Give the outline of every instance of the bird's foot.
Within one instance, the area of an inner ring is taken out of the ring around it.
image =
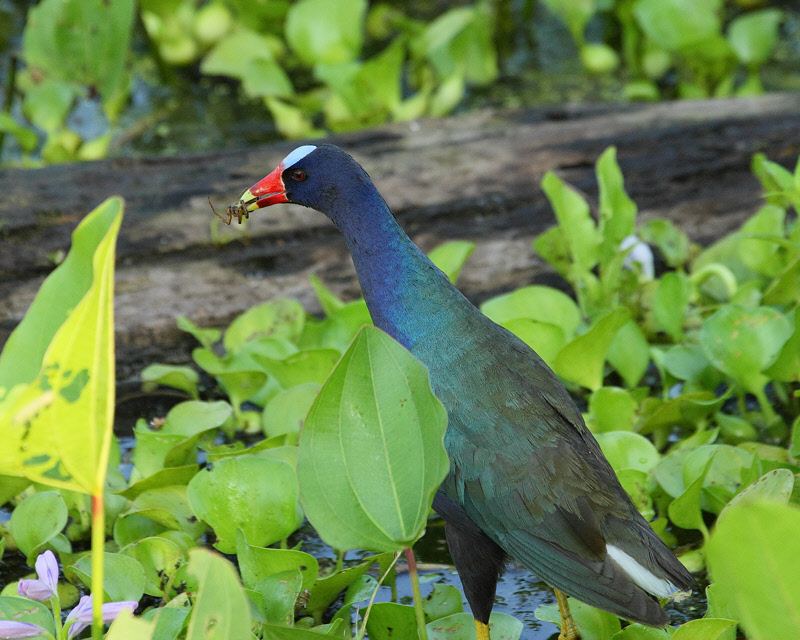
[[[557,640],[580,640],[581,636],[578,628],[571,614],[566,594],[556,589],[554,589],[561,617],[561,629]]]

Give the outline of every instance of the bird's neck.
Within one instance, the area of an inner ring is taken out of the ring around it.
[[[374,323],[421,358],[432,336],[446,334],[448,327],[460,314],[464,305],[471,306],[449,280],[410,239],[397,223],[385,203],[377,196],[381,201],[373,203],[371,210],[360,209],[356,215],[351,208],[348,216],[343,216],[338,226],[343,233],[351,253],[364,296]]]

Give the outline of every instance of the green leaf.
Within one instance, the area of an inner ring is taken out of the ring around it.
[[[267,402],[262,415],[262,425],[266,436],[270,437],[289,433],[299,434],[309,410],[320,389],[320,385],[313,383],[306,383],[280,391]]]
[[[138,601],[143,595],[146,582],[145,572],[141,565],[136,559],[123,554],[104,552],[103,557],[103,587],[106,601]],[[69,568],[86,587],[91,587],[92,567],[92,554],[85,554]]]
[[[170,540],[160,537],[148,537],[128,545],[121,549],[120,553],[128,556],[138,561],[145,573],[145,581],[144,590],[149,596],[162,597],[169,595],[163,590],[168,579],[174,576],[184,555],[179,546]]]
[[[196,516],[211,526],[217,537],[215,547],[225,553],[233,553],[236,549],[236,531],[240,528],[245,532],[247,539],[257,546],[266,546],[284,539],[299,527],[303,518],[297,502],[297,482],[294,470],[290,464],[281,460],[246,455],[222,459],[215,463],[213,469],[207,469],[197,474],[187,486],[187,495],[192,509]]]
[[[704,618],[702,619],[692,620],[681,625],[672,636],[672,640],[735,640],[737,620],[713,618]]]
[[[415,638],[417,634],[416,618],[413,607],[392,602],[381,602],[372,605],[366,627],[369,640],[393,640],[401,638]]]
[[[462,594],[457,588],[451,585],[441,584],[435,584],[430,594],[424,598],[422,604],[425,615],[428,621],[436,620],[444,617],[463,612],[463,607]]]
[[[340,0],[336,2],[325,0],[301,0],[292,5],[286,18],[285,27],[286,41],[305,64],[313,65],[318,63],[333,64],[352,61],[357,58],[361,50],[363,34],[363,21],[367,5],[366,0]]]
[[[492,298],[481,305],[480,310],[488,317],[496,323],[504,325],[509,321],[521,318],[525,318],[539,322],[555,325],[561,328],[566,339],[572,338],[581,320],[581,315],[577,305],[568,295],[551,287],[534,285],[519,288],[509,293]]]
[[[158,628],[156,624],[139,617],[134,617],[130,611],[124,610],[121,614],[114,619],[104,640],[129,640],[133,638],[137,640],[151,640],[157,632],[161,634],[156,636],[160,640],[172,640],[174,636],[171,638]],[[169,611],[175,611],[173,608]]]
[[[347,568],[317,581],[312,588],[310,597],[306,606],[306,611],[319,616],[334,602],[339,594],[364,575],[369,568],[377,562],[379,566],[384,559],[391,561],[392,555],[387,553],[369,558],[364,562],[352,567]]]
[[[127,93],[128,77],[125,71],[134,14],[134,0],[45,0],[30,10],[23,35],[23,51],[27,65],[44,71],[51,77],[68,82],[97,87],[107,107],[107,115],[113,118],[115,108],[111,104],[119,100],[119,94]]]
[[[12,512],[9,524],[11,535],[18,548],[28,557],[35,556],[43,547],[64,530],[67,523],[68,511],[65,503],[61,495],[53,490],[30,495],[18,505]]]
[[[586,333],[576,338],[565,346],[556,357],[554,370],[559,375],[571,381],[586,387],[594,391],[602,387],[604,363],[611,343],[618,330],[629,321],[630,313],[626,308],[619,307],[603,317]]]
[[[219,329],[209,328],[204,329],[199,327],[188,319],[180,315],[176,320],[176,324],[179,329],[190,334],[204,347],[209,348],[221,338],[222,334]]]
[[[455,283],[464,264],[472,254],[475,248],[475,244],[467,241],[449,241],[439,245],[428,254],[429,259],[440,269],[447,275],[451,282]]]
[[[621,629],[619,618],[611,614],[597,609],[572,598],[568,598],[570,610],[581,635],[582,640],[600,640],[611,637]],[[560,625],[561,619],[558,606],[554,605],[541,605],[533,612],[538,619]]]
[[[231,563],[211,551],[201,548],[191,549],[188,570],[197,580],[199,586],[190,617],[186,636],[187,640],[228,640],[232,638],[251,638],[251,619],[248,601],[235,569]]]
[[[715,367],[733,378],[748,390],[755,393],[760,392],[767,380],[761,372],[776,360],[782,348],[793,332],[793,327],[787,318],[772,308],[764,307],[749,309],[735,305],[724,305],[704,322],[700,332],[700,342],[708,358]]]
[[[617,387],[601,387],[590,396],[589,403],[589,409],[592,419],[592,431],[596,434],[617,431],[633,431],[637,404],[629,392]]]
[[[36,85],[26,92],[23,102],[23,112],[30,122],[49,134],[57,131],[63,126],[76,98],[78,93],[74,85],[53,79],[48,79]]]
[[[475,636],[475,625],[473,616],[468,613],[457,613],[431,622],[426,625],[428,640],[473,640]],[[489,630],[492,640],[518,640],[523,630],[522,622],[510,615],[498,612],[490,614],[489,625]]]
[[[50,611],[44,604],[15,596],[0,596],[0,621],[12,621],[29,623],[38,625],[52,634],[55,634],[53,614]]]
[[[671,51],[677,51],[702,42],[720,33],[721,23],[717,13],[721,4],[720,0],[639,0],[634,9],[634,14],[639,25],[648,37],[662,48]]]
[[[632,469],[648,472],[654,469],[661,457],[654,445],[646,438],[636,433],[623,431],[597,434],[596,438],[604,454],[615,470]]]
[[[338,351],[331,349],[317,349],[315,350],[306,350],[279,360],[263,357],[259,355],[254,355],[254,359],[267,371],[276,378],[283,388],[290,388],[307,383],[321,384],[325,382],[334,366],[339,360],[341,355]]]
[[[623,177],[616,159],[616,148],[612,146],[605,150],[596,163],[596,172],[599,188],[599,230],[602,238],[601,251],[602,263],[606,264],[619,250],[621,244],[624,239],[634,234],[637,206],[629,197],[625,191]]]
[[[670,520],[679,527],[686,529],[697,529],[703,533],[704,538],[708,539],[708,530],[704,522],[700,502],[703,486],[706,474],[711,465],[711,461],[709,461],[704,472],[691,483],[685,491],[669,504],[668,511]]]
[[[565,24],[572,35],[574,41],[579,44],[584,41],[584,31],[587,24],[597,10],[597,0],[544,0],[544,3],[550,11],[559,17]]]
[[[639,235],[642,241],[656,246],[670,267],[677,268],[683,265],[688,260],[689,250],[689,240],[685,232],[676,226],[671,221],[663,219],[653,219],[641,225],[639,229]]]
[[[583,271],[590,271],[597,263],[601,238],[590,215],[589,206],[585,199],[573,188],[549,171],[543,178],[541,186],[551,204],[559,225],[563,231],[570,251],[571,258],[578,270]]]
[[[800,564],[800,511],[795,507],[774,503],[751,503],[737,505],[726,512],[724,517],[719,519],[706,548],[708,565],[719,599],[737,613],[747,636],[753,638],[793,638],[800,627]]]
[[[305,320],[305,312],[299,302],[289,299],[277,299],[251,308],[236,318],[230,325],[224,334],[223,342],[227,352],[234,353],[241,349],[247,342],[264,338],[275,338],[287,340],[294,342],[298,339],[302,331]]]
[[[769,501],[787,504],[792,495],[795,479],[793,472],[788,469],[782,468],[769,471],[737,494],[731,500],[720,513],[720,517],[737,504]]]
[[[663,330],[667,332],[675,342],[680,342],[683,337],[683,324],[693,290],[692,284],[687,276],[679,271],[665,273],[660,279],[653,303],[653,314]]]
[[[777,9],[766,9],[759,11],[751,12],[740,16],[733,20],[728,27],[727,38],[732,48],[741,62],[748,65],[759,66],[766,62],[778,42],[779,35],[778,30],[783,18],[783,12]]]
[[[3,399],[0,391],[0,435],[5,443],[0,454],[0,473],[23,476],[45,484],[96,494],[103,490],[111,439],[114,406],[113,299],[114,247],[122,216],[122,200],[112,197],[85,218],[73,235],[74,245],[64,262],[44,283],[24,319],[10,337],[0,358],[0,386],[8,391]]]
[[[566,345],[566,339],[563,331],[560,327],[550,323],[540,322],[526,318],[518,318],[503,322],[501,326],[512,332],[530,347],[552,368],[557,354]]]
[[[326,542],[339,550],[362,548],[383,551],[400,550],[413,543],[423,532],[434,492],[447,473],[449,463],[443,444],[447,412],[431,392],[427,369],[401,346],[375,327],[365,327],[359,333],[320,391],[306,419],[300,444],[298,475],[303,503],[308,518]]]
[[[243,531],[239,529],[236,536],[236,552],[243,583],[249,588],[254,589],[264,578],[287,571],[294,570],[300,571],[302,578],[302,588],[311,590],[317,579],[319,567],[317,559],[306,553],[297,550],[265,548],[249,544]]]
[[[644,375],[650,365],[650,346],[642,330],[634,320],[630,320],[621,327],[614,337],[609,347],[607,358],[608,362],[613,366],[623,379],[627,387],[632,388],[636,386]]]
[[[143,389],[146,393],[154,391],[157,385],[161,385],[170,387],[184,391],[195,399],[199,398],[198,390],[199,376],[195,370],[187,366],[183,366],[163,364],[153,364],[148,366],[139,374],[143,384]]]
[[[28,153],[33,152],[38,144],[38,137],[34,131],[23,126],[18,123],[8,114],[4,112],[0,112],[0,132],[10,133],[16,140],[22,151]]]
[[[765,374],[774,380],[790,382],[800,381],[800,311],[796,307],[793,313],[793,333],[783,346],[774,363],[765,370]]]
[[[670,640],[674,630],[670,627],[666,629],[660,629],[651,627],[638,623],[634,623],[626,627],[612,636],[610,640]]]

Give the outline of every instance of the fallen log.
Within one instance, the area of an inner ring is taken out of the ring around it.
[[[445,119],[398,124],[328,139],[350,151],[366,168],[403,225],[425,250],[449,239],[473,239],[479,246],[463,271],[459,286],[475,301],[526,283],[556,283],[556,276],[531,250],[531,240],[553,222],[553,215],[538,183],[550,169],[597,201],[593,164],[607,145],[616,145],[628,192],[640,207],[640,219],[665,216],[683,228],[694,241],[705,245],[740,225],[760,204],[760,186],[749,170],[752,153],[763,152],[771,159],[792,168],[800,152],[800,93],[748,99],[670,103],[641,106],[573,106],[528,110],[483,111]],[[284,142],[261,147],[179,157],[119,159],[30,170],[7,169],[0,172],[0,345],[22,317],[46,274],[55,266],[53,257],[68,249],[70,234],[81,218],[104,199],[118,193],[126,198],[126,211],[118,246],[116,304],[118,379],[131,379],[149,362],[188,362],[193,341],[175,328],[175,316],[184,315],[203,326],[224,326],[237,314],[254,304],[280,296],[296,297],[312,312],[320,311],[307,279],[314,272],[345,298],[359,294],[352,266],[341,238],[322,215],[291,205],[254,213],[245,230],[235,225],[219,229],[206,197],[223,208],[275,166],[296,144]]]

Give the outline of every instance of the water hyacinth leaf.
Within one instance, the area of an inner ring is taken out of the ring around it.
[[[226,402],[222,401],[211,402],[193,401],[185,401],[174,406],[167,414],[165,422],[160,431],[165,434],[175,434],[190,437],[215,428],[221,426],[232,414],[231,406]]]
[[[170,529],[184,531],[190,534],[201,535],[205,529],[203,524],[196,521],[194,515],[187,498],[187,487],[182,485],[165,487],[146,491],[135,498],[123,516],[137,514],[151,519]]]
[[[324,578],[318,580],[313,587],[305,610],[315,615],[321,615],[336,599],[341,592],[363,576],[370,567],[376,563],[381,567],[385,561],[391,562],[392,553],[385,553],[368,559],[358,565],[344,569]]]
[[[620,619],[611,614],[592,607],[574,599],[568,598],[569,606],[578,629],[583,640],[601,640],[611,637],[621,629]],[[561,620],[557,604],[551,605],[540,605],[534,612],[537,619],[559,625]]]
[[[445,409],[431,391],[427,369],[401,346],[377,328],[364,326],[323,386],[306,419],[300,444],[298,477],[303,504],[309,519],[325,541],[338,549],[364,548],[379,551],[397,551],[413,543],[423,532],[434,492],[447,473],[449,462],[442,442],[447,420]]]
[[[307,64],[335,64],[349,62],[357,58],[361,50],[363,34],[362,25],[367,6],[366,0],[343,0],[333,3],[323,0],[301,0],[291,6],[286,18],[285,33],[288,44],[297,55]]]
[[[0,132],[10,133],[13,136],[23,152],[29,153],[35,150],[38,145],[38,137],[34,131],[19,124],[13,117],[3,111],[0,115]]]
[[[153,364],[148,366],[142,371],[140,375],[143,385],[144,392],[152,392],[159,385],[167,386],[173,388],[184,391],[195,399],[199,398],[198,390],[199,376],[197,372],[190,367],[164,364]]]
[[[518,318],[503,322],[501,326],[512,332],[530,347],[552,368],[557,354],[566,343],[566,339],[563,330],[559,326],[526,318]]]
[[[556,356],[554,371],[560,376],[595,391],[602,386],[605,359],[612,341],[617,332],[627,323],[630,317],[630,313],[627,308],[620,307],[598,320],[590,330],[568,343]]]
[[[800,538],[797,534],[800,529],[800,510],[792,506],[768,502],[737,505],[726,512],[724,518],[720,518],[706,547],[708,566],[720,601],[737,612],[740,623],[749,638],[793,638],[800,625],[800,602],[796,596],[800,591]]]
[[[742,262],[755,272],[772,277],[776,276],[783,268],[785,260],[779,250],[781,245],[784,241],[784,232],[786,209],[775,205],[767,204],[760,208],[758,212],[744,223],[737,235],[741,235],[739,254]]]
[[[669,51],[681,50],[709,39],[719,34],[721,27],[720,19],[717,14],[718,6],[717,0],[639,0],[633,12],[640,27],[658,46]]]
[[[462,594],[457,588],[452,585],[440,584],[435,584],[430,594],[423,599],[423,610],[428,621],[436,620],[447,616],[463,612],[463,605]]]
[[[749,440],[754,440],[758,437],[758,433],[754,426],[747,420],[742,418],[721,413],[717,413],[715,419],[724,438],[734,444]]]
[[[344,621],[351,620],[352,607],[358,605],[368,599],[377,587],[377,580],[373,577],[369,575],[362,575],[351,583],[345,592],[341,608],[334,614],[332,620],[342,619]]]
[[[509,293],[495,297],[483,303],[480,308],[485,315],[498,324],[502,324],[515,319],[525,318],[544,323],[554,324],[562,329],[564,336],[568,339],[572,338],[581,320],[581,315],[577,305],[568,295],[551,287],[534,285],[519,288]]]
[[[800,381],[800,312],[796,307],[793,313],[793,318],[790,316],[793,326],[793,332],[790,338],[786,341],[774,363],[764,371],[768,376],[773,379],[787,382]]]
[[[637,211],[637,206],[625,192],[623,176],[616,159],[616,148],[612,146],[605,150],[598,160],[595,169],[599,187],[599,229],[602,237],[601,256],[604,265],[618,252],[623,240],[635,233],[635,219]]]
[[[156,597],[162,597],[166,595],[164,588],[169,578],[173,577],[177,570],[183,557],[183,551],[172,541],[159,537],[148,537],[121,548],[120,553],[130,557],[138,561],[144,571],[145,576],[144,593]]]
[[[737,621],[732,619],[704,618],[686,622],[676,629],[672,636],[672,640],[735,640],[736,636],[736,629]]]
[[[646,438],[636,433],[623,431],[614,431],[616,432],[596,434],[596,438],[604,454],[615,470],[632,469],[648,472],[655,468],[661,457],[654,445]]]
[[[179,596],[163,606],[146,612],[142,617],[151,620],[155,623],[154,637],[158,640],[177,640],[184,627],[185,621],[189,614],[188,601],[183,604],[183,608],[178,602]],[[152,611],[152,617],[148,618],[148,616]],[[130,640],[127,638],[122,638],[119,640]]]
[[[262,338],[276,338],[296,341],[302,331],[305,320],[305,312],[299,302],[289,299],[277,299],[251,308],[240,315],[230,324],[223,337],[223,343],[228,353],[235,353],[249,341]]]
[[[582,43],[584,40],[584,31],[587,24],[598,8],[596,0],[544,0],[544,3],[551,12],[559,17],[567,27],[572,35],[573,39],[576,43]]]
[[[282,624],[289,626],[294,622],[295,604],[302,589],[303,580],[300,570],[295,568],[267,576],[258,583],[256,589],[262,596],[262,610],[266,619],[271,622]]]
[[[607,355],[607,360],[621,376],[629,389],[635,387],[643,377],[650,363],[650,347],[646,337],[637,323],[631,319],[621,327],[612,340]]]
[[[204,347],[209,348],[221,339],[222,333],[219,329],[213,328],[203,328],[199,327],[188,319],[180,315],[176,320],[176,324],[177,328],[191,335]]]
[[[629,392],[618,387],[601,387],[590,396],[589,403],[589,409],[592,420],[592,430],[595,434],[616,431],[633,431],[637,404]]]
[[[43,2],[30,11],[23,36],[23,46],[26,63],[32,67],[48,71],[53,77],[69,82],[95,87],[102,96],[106,107],[106,115],[112,119],[115,114],[110,105],[120,100],[118,94],[127,91],[128,76],[125,72],[126,55],[128,51],[134,14],[134,0],[113,0],[109,2],[76,0]]]
[[[456,282],[463,266],[475,249],[476,244],[466,241],[451,241],[440,244],[428,254],[429,259],[440,269],[447,275],[451,282]]]
[[[276,378],[283,388],[287,389],[302,384],[310,383],[321,384],[325,381],[333,368],[341,356],[339,351],[332,349],[314,349],[300,352],[281,360],[277,360],[254,355],[254,359],[258,362],[272,375]]]
[[[657,247],[664,259],[670,267],[676,268],[682,265],[688,260],[689,248],[689,242],[687,234],[668,219],[653,219],[639,226],[639,235],[642,241]]]
[[[475,636],[475,626],[474,619],[470,613],[458,613],[427,623],[426,628],[428,640],[473,640]],[[492,640],[518,640],[523,630],[522,622],[510,615],[494,611],[490,616],[489,627]]]
[[[282,540],[298,528],[303,519],[302,512],[298,512],[297,501],[297,481],[293,467],[285,461],[245,455],[220,460],[210,469],[202,471],[194,477],[187,487],[189,502],[195,515],[214,529],[217,539],[214,546],[224,553],[234,553],[236,549],[236,532],[240,527],[255,546],[266,546]]]
[[[763,296],[763,303],[767,305],[778,305],[789,304],[800,298],[800,256],[788,262],[764,291]],[[800,224],[795,228],[800,229]]]
[[[26,90],[22,106],[24,115],[31,123],[48,133],[53,133],[63,126],[64,122],[72,107],[78,93],[76,87],[66,82],[52,79],[47,79]]]
[[[130,640],[134,638],[137,640],[151,640],[156,637],[160,640],[170,640],[170,636],[159,630],[157,624],[139,617],[135,617],[131,611],[124,610],[112,623],[104,640]]]
[[[679,342],[683,336],[682,326],[693,290],[692,284],[687,276],[679,271],[665,273],[660,279],[653,303],[653,314],[663,330],[667,332],[675,342]]]
[[[13,510],[9,523],[9,530],[18,548],[28,557],[37,555],[38,551],[64,530],[68,517],[68,510],[63,498],[60,494],[54,491],[46,491],[30,495]]]
[[[316,582],[319,568],[317,559],[309,554],[297,550],[281,549],[269,549],[249,544],[243,531],[239,529],[236,536],[236,554],[244,585],[249,588],[254,589],[265,577],[291,570],[299,570],[302,577],[302,588],[310,590]]]
[[[147,491],[175,485],[186,485],[199,470],[199,465],[194,464],[190,465],[163,469],[132,484],[127,489],[118,492],[118,495],[128,500],[135,500],[138,496]]]
[[[43,603],[33,601],[28,599],[17,597],[15,592],[15,596],[0,596],[0,621],[13,621],[34,624],[48,631],[51,635],[55,634],[53,614]]]
[[[188,570],[197,580],[199,586],[190,617],[186,636],[187,640],[227,640],[231,638],[249,638],[251,634],[251,619],[248,601],[235,569],[232,564],[217,554],[202,548],[195,548],[190,551]]]
[[[563,229],[570,252],[571,257],[577,268],[583,271],[590,271],[597,263],[601,239],[590,214],[589,206],[585,199],[574,189],[552,173],[548,171],[542,179],[541,185],[554,211],[559,226]]]
[[[746,65],[759,66],[766,62],[778,41],[778,28],[783,19],[783,12],[777,9],[766,9],[759,11],[751,12],[738,17],[731,22],[728,28],[727,39],[740,61]]]
[[[670,640],[674,631],[670,626],[666,629],[662,629],[651,627],[639,623],[635,623],[629,625],[612,636],[610,640]]]
[[[0,475],[0,506],[4,505],[31,485],[31,481],[25,478],[10,476]]]
[[[650,482],[650,476],[646,472],[631,468],[626,468],[616,471],[617,478],[624,489],[631,499],[634,505],[645,518],[649,522],[655,515],[655,511],[653,505],[653,501],[649,493],[648,489]]]
[[[203,59],[200,69],[203,74],[210,75],[224,75],[243,80],[246,76],[251,63],[259,60],[270,61],[274,60],[273,48],[269,38],[248,29],[240,28],[219,40],[216,44]]]
[[[723,405],[727,398],[726,396],[718,397],[709,391],[687,393],[672,399],[657,404],[656,408],[647,416],[639,428],[639,433],[646,435],[662,427],[680,425],[695,426],[698,421],[715,413]]]
[[[324,625],[317,630],[311,630],[266,624],[261,624],[262,640],[318,640],[326,638],[333,638],[341,640],[342,636],[341,633],[326,633],[322,630],[331,625]]]
[[[774,309],[766,307],[748,309],[734,305],[725,305],[705,321],[700,331],[700,342],[708,358],[715,367],[733,378],[749,391],[759,394],[767,379],[761,372],[776,360],[782,348],[793,332],[793,327],[787,318]]]
[[[720,518],[729,509],[738,504],[756,502],[775,502],[787,504],[791,498],[795,483],[795,477],[790,469],[781,468],[769,471],[754,482],[735,495],[720,513]]]
[[[700,530],[703,534],[704,538],[708,540],[708,530],[703,519],[701,505],[701,497],[705,475],[705,471],[691,483],[685,491],[669,504],[668,509],[669,519],[676,525],[685,529],[693,529]],[[709,461],[706,471],[712,462]]]
[[[149,518],[136,514],[118,517],[114,523],[113,528],[113,539],[120,548],[147,537],[158,535],[167,530],[165,526],[160,524]]]
[[[136,446],[133,452],[133,461],[135,470],[141,478],[146,478],[164,469],[166,457],[173,448],[188,439],[184,435],[163,433],[151,429],[144,420],[140,419],[134,428],[134,434],[136,438]]]
[[[122,217],[122,200],[112,197],[83,219],[73,235],[73,247],[63,264],[46,280],[23,321],[10,337],[0,359],[0,386],[8,390],[17,385],[16,390],[6,394],[0,409],[0,434],[5,442],[0,454],[0,472],[63,488],[91,493],[102,491],[111,441],[114,401],[113,283],[115,243]],[[64,281],[74,277],[79,284]],[[85,273],[76,274],[76,270],[86,269]],[[69,269],[61,270],[69,261]]]
[[[571,266],[570,255],[570,251],[564,230],[558,226],[553,226],[537,236],[532,243],[535,251],[561,275],[565,277],[570,273]]]
[[[146,582],[145,572],[141,565],[136,559],[123,554],[104,552],[103,557],[103,585],[105,602],[132,601],[138,601],[143,595]],[[92,558],[91,553],[83,556],[70,567],[69,571],[74,575],[87,587],[91,587],[92,565]]]
[[[330,316],[347,304],[343,301],[324,284],[315,274],[310,274],[309,279],[316,296],[326,316]]]
[[[397,638],[415,638],[417,633],[416,619],[413,607],[392,602],[380,602],[372,605],[366,625],[367,634],[370,640],[393,640]]]
[[[280,391],[268,401],[262,414],[262,426],[266,437],[272,437],[289,433],[298,435],[309,410],[320,389],[320,385],[315,383],[306,383]]]

